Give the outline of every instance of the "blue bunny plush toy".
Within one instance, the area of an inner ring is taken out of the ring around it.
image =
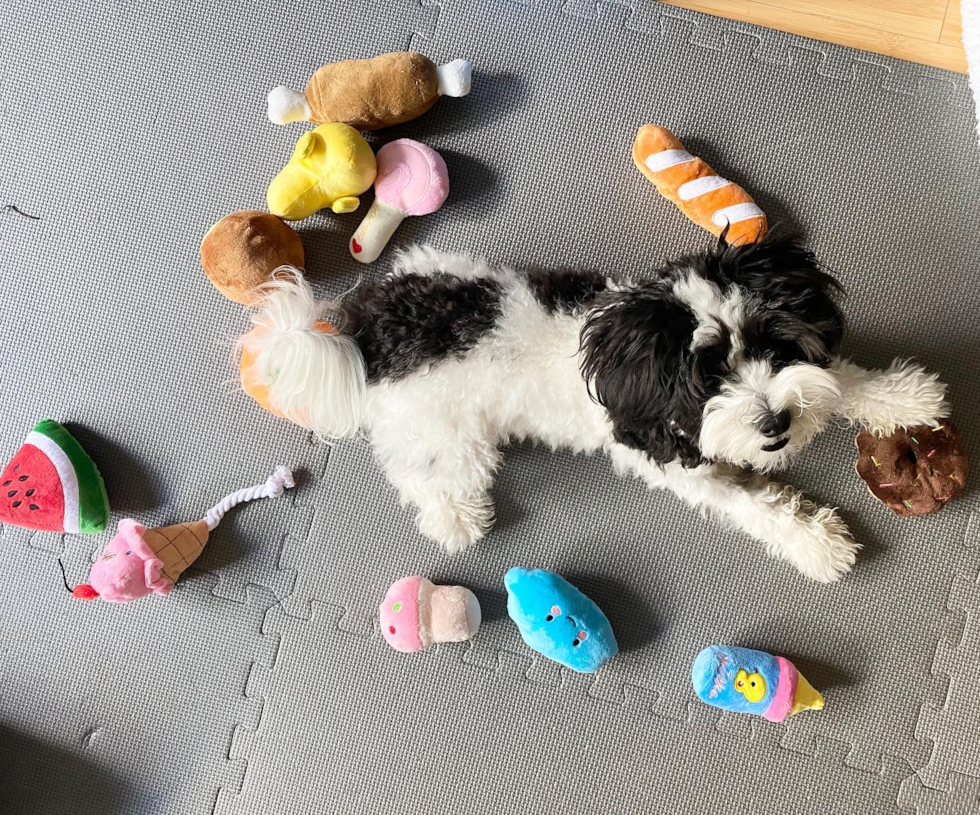
[[[574,671],[581,673],[593,673],[618,652],[618,645],[608,619],[593,601],[559,575],[553,572],[537,569],[511,568],[506,574],[504,580],[508,595],[508,613],[517,625],[524,642],[533,650]]]

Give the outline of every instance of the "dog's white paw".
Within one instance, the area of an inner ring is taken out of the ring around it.
[[[937,419],[948,416],[950,412],[946,397],[947,386],[938,379],[938,375],[927,371],[922,367],[909,361],[896,361],[885,371],[875,378],[875,407],[868,410],[868,415],[863,423],[869,431],[879,436],[886,436],[900,429],[925,424],[935,424]]]
[[[795,540],[787,541],[781,554],[807,577],[818,582],[827,583],[835,581],[850,571],[854,564],[860,546],[855,542],[845,524],[834,509],[823,507],[817,508],[812,504],[805,508],[795,529]]]
[[[493,525],[495,518],[493,505],[488,498],[467,501],[448,497],[430,499],[420,505],[417,517],[417,526],[422,534],[438,543],[451,555],[456,554],[468,548],[484,537]]]

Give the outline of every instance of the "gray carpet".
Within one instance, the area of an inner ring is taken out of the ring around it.
[[[480,547],[450,560],[420,537],[361,442],[329,448],[261,411],[235,389],[229,349],[245,318],[211,288],[198,267],[198,242],[210,224],[232,209],[255,207],[303,128],[275,128],[264,117],[265,92],[280,81],[299,87],[321,62],[412,47],[442,61],[465,55],[477,65],[473,93],[374,138],[418,137],[444,153],[454,188],[442,212],[403,223],[394,243],[425,241],[525,267],[640,271],[706,239],[658,196],[629,161],[633,133],[647,120],[668,125],[720,170],[743,181],[772,216],[799,226],[848,288],[849,354],[870,365],[913,354],[949,381],[958,421],[971,450],[980,433],[979,159],[964,77],[643,2],[638,7],[580,2],[297,2],[172,4],[125,0],[60,4],[9,0],[0,7],[0,205],[15,205],[0,215],[0,265],[4,279],[1,450],[12,452],[42,415],[69,423],[105,472],[115,514],[157,523],[191,519],[227,491],[263,478],[273,463],[287,460],[303,473],[294,497],[238,510],[216,531],[198,567],[171,597],[118,606],[73,601],[62,586],[57,557],[77,583],[107,539],[3,530],[0,608],[0,813],[605,813],[742,811],[760,813],[980,812],[980,584],[980,511],[975,487],[937,516],[901,522],[872,500],[853,472],[852,433],[827,432],[785,476],[817,499],[838,505],[865,547],[853,575],[831,587],[809,584],[749,540],[694,515],[674,499],[613,476],[606,460],[513,448],[495,489],[499,526]],[[612,619],[624,652],[594,678],[577,677],[531,657],[505,613],[502,572],[517,564],[558,569],[596,598]],[[687,676],[693,655],[712,641],[745,644],[792,656],[827,697],[827,709],[778,725],[725,715],[694,702]],[[407,657],[387,649],[373,627],[377,603],[394,578],[415,572],[473,587],[487,619],[476,640]],[[312,279],[324,294],[349,287],[358,272],[345,247],[360,216],[320,215],[301,225]]]

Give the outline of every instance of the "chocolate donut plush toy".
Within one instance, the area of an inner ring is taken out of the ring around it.
[[[855,438],[859,456],[855,469],[868,486],[870,493],[901,517],[908,517],[938,512],[950,500],[964,492],[968,469],[968,459],[961,445],[959,431],[949,419],[936,427],[921,425],[880,438],[864,430]]]

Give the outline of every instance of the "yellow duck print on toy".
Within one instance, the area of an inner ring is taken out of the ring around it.
[[[759,672],[747,673],[744,669],[740,669],[737,674],[735,680],[735,688],[740,693],[750,702],[759,702],[766,696],[766,684],[765,680]]]
[[[357,196],[372,186],[377,173],[376,160],[371,148],[357,131],[345,124],[333,123],[319,126],[303,135],[297,142],[290,160],[270,184],[266,195],[269,212],[283,219],[294,221],[304,219],[327,206],[337,213],[353,212],[361,204]]]

